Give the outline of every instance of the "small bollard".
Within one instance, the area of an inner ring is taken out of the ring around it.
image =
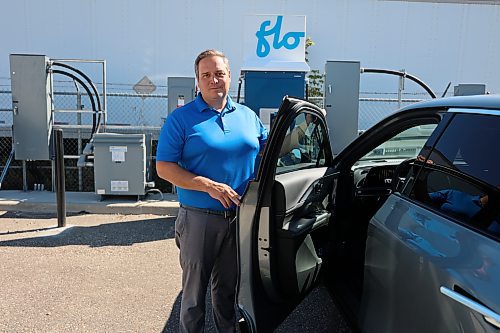
[[[64,158],[64,154],[63,133],[62,129],[54,129],[55,155],[55,165],[56,187],[57,214],[58,220],[58,227],[66,227],[66,213],[65,190],[65,181]]]

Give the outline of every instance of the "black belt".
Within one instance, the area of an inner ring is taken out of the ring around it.
[[[231,210],[221,211],[208,209],[204,208],[200,208],[188,206],[181,204],[179,206],[187,210],[204,213],[206,214],[213,215],[223,216],[225,218],[233,218],[237,215],[235,210]]]

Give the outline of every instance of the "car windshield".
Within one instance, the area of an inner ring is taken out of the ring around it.
[[[436,124],[427,124],[410,128],[398,134],[374,149],[360,159],[360,161],[399,159],[404,159],[415,158],[421,150],[430,135],[436,126]]]

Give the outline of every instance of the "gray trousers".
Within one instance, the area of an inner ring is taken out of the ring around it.
[[[211,277],[211,292],[213,315],[216,327],[218,332],[235,332],[235,293],[237,274],[237,270],[235,234],[235,224],[232,219],[190,210],[180,207],[177,219],[175,223],[176,243],[180,250],[180,262],[182,269],[182,295],[179,326],[180,332],[203,332],[205,324],[205,297],[208,284]]]

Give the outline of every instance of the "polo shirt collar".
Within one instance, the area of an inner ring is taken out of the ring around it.
[[[213,108],[208,105],[203,99],[201,93],[198,93],[195,100],[195,104],[198,110],[198,111],[203,112],[203,111],[213,109]],[[232,100],[228,94],[227,99],[226,105],[225,108],[220,112],[222,113],[230,111],[234,111],[236,109],[236,105],[235,104]]]

